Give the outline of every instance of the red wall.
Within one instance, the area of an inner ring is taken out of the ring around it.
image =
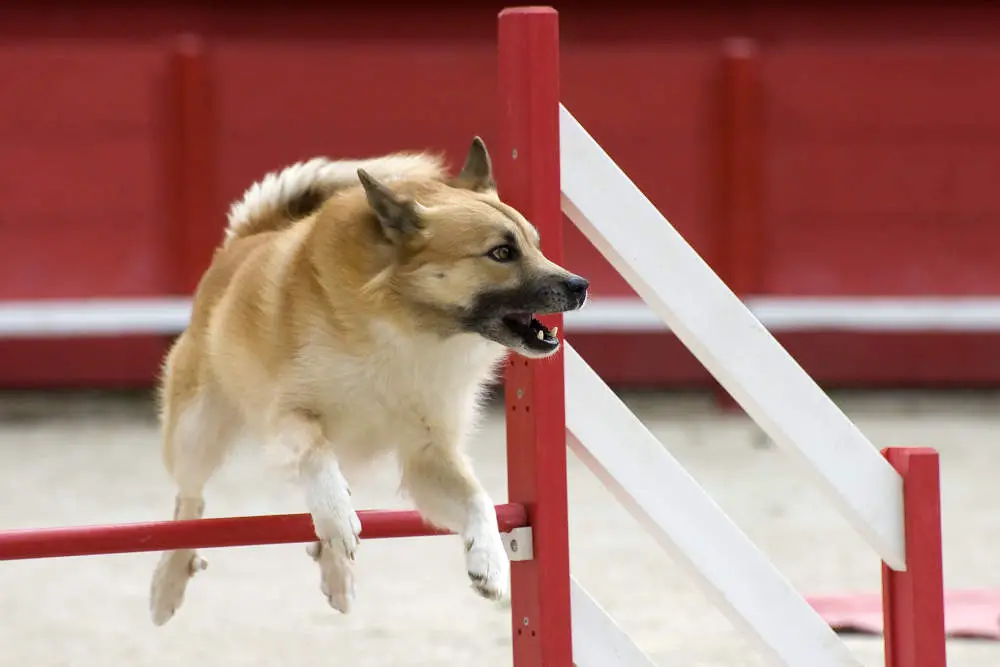
[[[993,187],[1000,181],[1000,8],[736,10],[718,4],[686,9],[638,9],[627,3],[584,7],[566,3],[561,9],[563,102],[708,261],[742,293],[790,295],[994,294],[1000,284],[1000,199]],[[222,10],[154,5],[131,9],[13,4],[0,22],[0,195],[1,299],[152,295],[187,292],[221,233],[227,203],[267,170],[317,154],[364,155],[406,147],[444,149],[457,162],[473,134],[496,137],[495,3],[312,9],[289,4]],[[782,339],[825,384],[943,382],[989,384],[1000,380],[1000,343],[991,336],[856,336],[804,334]],[[148,383],[163,350],[163,340],[0,342],[0,384]],[[705,381],[704,371],[668,336],[656,334],[620,340],[581,334],[574,341],[611,380],[648,383]],[[575,228],[567,233],[569,264],[592,279],[597,296],[631,293]],[[726,38],[751,37],[759,54],[739,66],[726,59]],[[178,58],[175,36],[184,31],[201,35],[208,55]]]

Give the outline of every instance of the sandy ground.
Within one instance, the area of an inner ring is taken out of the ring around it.
[[[0,667],[185,666],[202,665],[509,666],[509,617],[473,595],[467,585],[458,538],[421,539],[365,542],[359,555],[359,597],[355,612],[344,618],[328,608],[318,589],[318,573],[300,545],[208,551],[209,569],[194,580],[183,608],[168,625],[155,629],[147,614],[147,589],[156,553],[0,563]],[[147,397],[67,396],[0,396],[0,526],[7,528],[165,519],[172,509],[172,491],[158,461],[158,436]],[[644,394],[626,396],[635,410],[804,594],[877,590],[880,566],[874,555],[819,495],[805,484],[799,471],[742,415],[720,415],[705,396]],[[713,667],[765,665],[661,550],[571,454],[570,467],[572,566],[576,576],[658,664]],[[995,481],[1000,464],[1000,394],[890,395],[835,395],[877,445],[931,445],[940,449],[943,459],[946,582],[952,588],[1000,586],[996,555],[1000,544],[1000,486]],[[253,450],[240,453],[209,488],[208,513],[213,516],[302,510],[297,489],[271,475]],[[502,418],[495,408],[472,449],[480,474],[498,502],[505,498]],[[369,485],[354,490],[359,507],[402,507],[390,467],[376,469]],[[953,641],[948,651],[952,667],[1000,666],[1000,643]],[[882,665],[880,639],[847,640],[865,665]]]

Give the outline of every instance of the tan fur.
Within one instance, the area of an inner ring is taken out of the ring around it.
[[[542,256],[537,233],[524,217],[498,200],[486,162],[450,179],[436,156],[417,154],[399,154],[361,161],[313,160],[267,176],[231,208],[229,231],[197,288],[190,325],[171,348],[164,364],[161,391],[164,463],[177,485],[174,518],[197,518],[203,514],[203,488],[241,434],[280,451],[292,461],[320,540],[308,550],[320,566],[322,588],[334,608],[348,612],[354,594],[353,565],[360,527],[344,474],[382,454],[393,453],[399,460],[403,487],[427,519],[464,536],[469,574],[483,596],[501,600],[507,593],[508,564],[496,527],[493,506],[465,458],[462,445],[473,426],[481,390],[508,350],[500,344],[457,328],[451,309],[470,307],[477,294],[545,274],[571,275]],[[153,578],[151,609],[156,624],[167,622],[181,604],[188,577],[206,565],[192,550],[165,552]],[[358,169],[364,169],[419,215],[420,229],[393,241],[393,230],[383,228],[366,191],[358,182]],[[524,253],[516,264],[484,260],[482,255],[512,235]]]

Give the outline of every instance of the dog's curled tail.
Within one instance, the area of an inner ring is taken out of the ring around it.
[[[225,242],[263,232],[279,230],[314,212],[335,192],[359,183],[357,172],[360,167],[380,181],[441,178],[445,173],[441,156],[425,153],[398,153],[364,160],[345,160],[335,161],[320,157],[293,164],[277,172],[270,173],[247,189],[242,198],[232,204],[229,211]]]

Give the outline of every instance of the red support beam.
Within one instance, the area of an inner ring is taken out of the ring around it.
[[[172,45],[168,63],[166,152],[168,221],[171,252],[169,258],[171,294],[188,295],[193,292],[210,261],[215,248],[222,239],[224,222],[218,198],[217,129],[213,78],[205,44],[197,35],[181,35]]]
[[[763,199],[764,181],[763,98],[761,66],[757,45],[752,39],[738,38],[723,42],[717,131],[719,151],[716,176],[718,216],[715,228],[715,271],[740,298],[763,293]],[[720,407],[737,411],[740,407],[721,386],[716,385],[715,390]]]
[[[721,152],[717,177],[719,216],[716,232],[717,272],[740,298],[763,293],[764,156],[763,99],[761,63],[756,43],[749,39],[730,39],[723,44],[719,120],[719,141]]]
[[[571,667],[572,660],[563,358],[561,351],[548,360],[530,361],[515,355],[507,361],[505,381],[507,420],[508,491],[510,501],[526,506],[533,531],[534,560],[512,562],[513,660],[515,667]],[[499,14],[499,78],[502,139],[493,155],[502,197],[528,217],[539,229],[545,254],[558,264],[562,262],[562,224],[559,151],[559,44],[557,11],[548,7],[509,8]],[[561,315],[544,317],[548,327],[562,325]]]
[[[16,530],[0,532],[0,561],[13,560],[170,550],[190,548],[213,548],[311,542],[317,540],[311,516],[305,513],[124,524]],[[358,511],[362,524],[362,539],[402,538],[446,534],[443,530],[427,525],[416,511]],[[528,525],[526,509],[519,505],[508,504],[495,507],[501,533]]]
[[[935,450],[928,448],[889,448],[882,452],[903,478],[904,520],[906,543],[906,572],[898,572],[882,564],[885,661],[886,667],[942,667],[946,665],[939,456]]]

